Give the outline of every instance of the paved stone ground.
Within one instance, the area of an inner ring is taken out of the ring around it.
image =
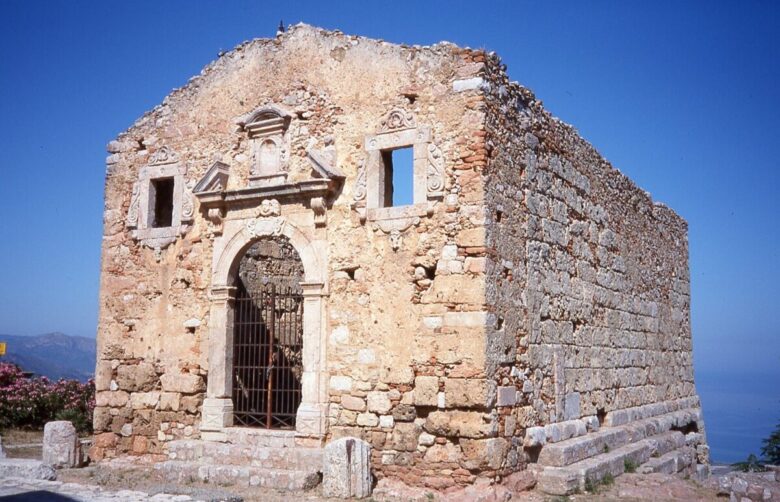
[[[58,481],[48,481],[13,478],[0,479],[0,498],[5,502],[58,502],[62,501],[117,502],[151,501],[162,502],[178,502],[193,501],[192,497],[185,495],[157,494],[152,496],[144,492],[128,490],[112,491],[93,485],[88,485]]]
[[[184,502],[197,500],[210,501],[247,501],[280,502],[292,500],[319,502],[332,500],[320,496],[318,490],[304,493],[289,494],[257,489],[228,491],[213,487],[164,485],[157,483],[143,483],[141,479],[124,479],[124,486],[131,486],[137,490],[118,489],[119,478],[103,486],[87,483],[90,474],[83,468],[77,476],[74,471],[61,471],[63,481],[35,481],[11,478],[0,480],[0,500],[7,502],[33,501],[38,502],[67,502],[71,501],[108,502],[128,502],[143,501],[166,502]],[[702,502],[720,500],[715,489],[701,486],[691,481],[664,474],[626,474],[616,479],[613,485],[600,487],[596,493],[579,494],[568,497],[552,497],[534,491],[515,494],[510,500],[528,502],[601,502],[624,501],[679,501]]]

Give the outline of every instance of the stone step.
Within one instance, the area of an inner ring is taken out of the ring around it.
[[[237,444],[213,442],[197,440],[177,440],[168,443],[168,456],[170,460],[197,462],[204,464],[212,464],[233,465],[293,470],[320,470],[322,461],[322,450],[317,448],[256,446],[251,444]]]
[[[668,431],[673,427],[681,427],[695,421],[698,416],[697,410],[682,410],[633,422],[620,426],[602,428],[596,432],[555,443],[550,443],[543,446],[541,450],[537,461],[540,465],[556,467],[564,467],[615,449]]]
[[[690,447],[682,447],[682,448],[669,451],[657,457],[652,458],[636,471],[643,474],[655,473],[676,474],[692,467],[694,463],[694,450]]]
[[[543,467],[537,478],[537,486],[541,491],[553,495],[568,495],[580,490],[585,490],[589,483],[596,484],[609,474],[613,477],[621,475],[625,470],[626,464],[630,463],[638,466],[644,463],[651,457],[651,444],[646,440],[620,447],[616,449],[575,463],[564,467]]]
[[[677,450],[686,446],[686,439],[684,433],[677,431],[669,431],[646,439],[651,448],[651,457],[660,457],[672,451]]]
[[[154,469],[160,473],[167,482],[178,483],[202,482],[222,486],[239,486],[268,488],[285,491],[295,491],[308,490],[320,484],[320,475],[318,470],[294,470],[258,467],[218,464],[205,464],[194,462],[175,460],[169,460],[155,464]]]
[[[295,441],[295,431],[279,430],[269,430],[253,428],[239,427],[224,428],[225,442],[240,445],[262,447],[285,448],[293,448],[296,446]]]
[[[695,461],[694,449],[685,445],[685,437],[680,431],[669,431],[649,438],[634,442],[562,467],[550,466],[539,466],[537,470],[538,486],[541,491],[554,495],[568,495],[580,490],[585,490],[588,484],[596,484],[609,475],[616,477],[622,474],[633,465],[637,472],[663,472],[676,473],[692,466]]]

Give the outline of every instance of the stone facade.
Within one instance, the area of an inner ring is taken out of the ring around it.
[[[315,448],[347,436],[370,443],[373,476],[446,491],[482,479],[498,480],[537,461],[539,447],[682,408],[699,408],[693,381],[689,309],[687,226],[673,211],[657,203],[614,168],[569,126],[550,116],[530,91],[509,80],[497,56],[444,43],[429,47],[403,46],[299,25],[274,39],[250,41],[223,55],[108,145],[97,366],[94,459],[130,454],[168,455],[172,440],[227,441],[233,421],[233,312],[239,264],[256,241],[276,238],[295,249],[303,268],[300,289],[303,300],[300,402],[295,419],[296,443]],[[389,150],[412,147],[413,204],[391,208]],[[170,191],[171,216],[162,229],[154,223],[164,189]],[[700,414],[690,427],[703,434]]]

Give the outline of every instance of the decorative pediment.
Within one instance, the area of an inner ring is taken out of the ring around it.
[[[309,159],[315,172],[323,178],[331,180],[343,180],[345,176],[342,171],[335,166],[331,155],[327,152],[310,149],[307,153]]]
[[[292,117],[290,113],[276,105],[270,104],[262,106],[243,116],[238,119],[237,123],[249,134],[250,138],[262,136],[267,136],[284,133]]]
[[[202,178],[195,186],[193,190],[194,194],[215,193],[222,192],[226,190],[229,177],[229,166],[222,162],[217,161],[210,167]]]

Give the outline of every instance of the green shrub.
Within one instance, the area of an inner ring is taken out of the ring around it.
[[[744,472],[763,472],[767,470],[763,463],[753,454],[750,454],[746,461],[736,463],[732,464],[735,469]]]
[[[49,421],[61,419],[71,421],[79,432],[92,432],[92,415],[95,404],[95,389],[93,380],[84,383],[74,380],[60,380],[54,383],[45,377],[35,378],[27,378],[18,366],[8,363],[0,363],[0,428],[17,428],[40,429]]]

